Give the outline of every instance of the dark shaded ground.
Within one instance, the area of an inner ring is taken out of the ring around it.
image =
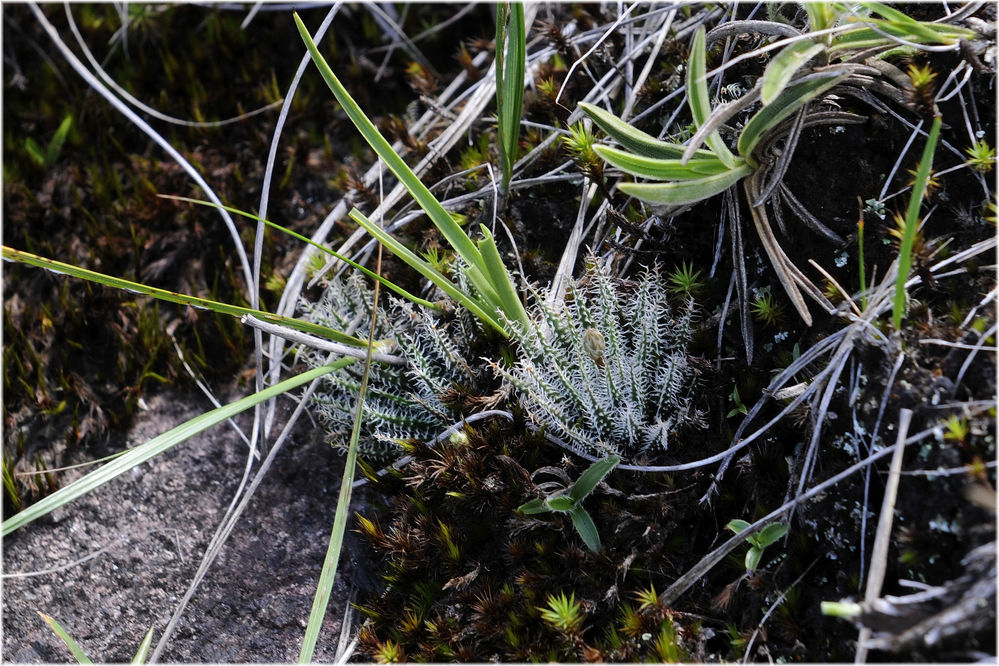
[[[56,618],[96,661],[129,662],[149,626],[157,627],[154,643],[185,590],[243,472],[245,445],[232,428],[220,425],[127,474],[4,541],[4,575],[69,566],[61,571],[25,578],[3,579],[3,661],[36,663],[72,661],[67,649],[35,612],[40,611]],[[191,603],[162,658],[170,662],[288,662],[296,660],[329,536],[343,458],[311,436],[306,426],[287,444]],[[150,410],[140,413],[126,441],[132,445],[146,440],[199,413],[205,400],[196,394],[169,391],[150,400]],[[332,661],[352,573],[350,558],[345,556],[315,657],[316,661]],[[107,545],[111,548],[84,563],[70,564]],[[108,453],[127,442],[109,442]]]

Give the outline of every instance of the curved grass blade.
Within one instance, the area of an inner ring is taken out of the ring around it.
[[[53,493],[3,522],[0,531],[0,535],[6,536],[17,529],[98,488],[111,480],[179,444],[193,436],[264,401],[273,398],[355,361],[353,358],[345,358],[295,376],[237,401],[202,414],[128,451],[122,456]]]
[[[335,580],[347,522],[353,486],[364,401],[367,394],[371,366],[379,298],[378,282],[374,289],[364,369],[359,389],[350,439],[329,544],[320,575],[299,657],[299,663],[311,663],[321,627]],[[379,247],[377,273],[381,271],[381,247]]]
[[[695,125],[699,128],[706,122],[711,112],[710,99],[706,75],[705,30],[701,25],[695,34],[688,64],[686,81],[688,102]],[[736,165],[734,156],[725,144],[718,131],[710,133],[704,141],[711,150],[727,167],[732,168]]]
[[[935,115],[920,161],[905,216],[905,226],[899,248],[898,264],[892,313],[892,318],[894,329],[899,331],[906,303],[906,295],[905,286],[912,263],[912,251],[916,233],[919,226],[919,212],[926,190],[933,158],[938,140],[943,116]]]
[[[481,265],[481,258],[474,244],[446,210],[391,146],[361,109],[339,80],[318,50],[302,20],[296,12],[294,19],[301,36],[323,78],[341,106],[366,141],[410,193],[449,243],[468,265]]]
[[[37,612],[50,628],[62,639],[78,662],[82,664],[93,664],[92,660],[88,657],[81,647],[55,619],[39,611]]]
[[[729,169],[717,157],[693,159],[684,164],[681,159],[660,159],[648,157],[609,146],[594,145],[594,150],[603,159],[610,164],[632,175],[657,180],[692,180],[724,172]],[[736,158],[736,166],[744,161],[740,158]]]
[[[496,296],[498,300],[495,304],[508,318],[522,324],[528,322],[528,316],[519,295],[510,281],[494,239],[488,228],[484,225],[480,225],[483,237],[478,246],[487,275],[488,283],[496,287]]]
[[[746,124],[739,136],[737,147],[739,154],[752,164],[756,163],[751,153],[764,135],[806,103],[820,95],[844,79],[848,74],[833,70],[809,75],[787,86],[777,98],[754,114]]]
[[[618,187],[622,192],[652,204],[669,205],[673,206],[691,204],[719,194],[753,172],[752,168],[746,164],[741,164],[735,168],[720,174],[695,180],[664,183],[622,183]]]
[[[496,90],[498,125],[497,129],[502,165],[502,190],[508,190],[516,157],[523,103],[526,62],[526,39],[524,9],[522,2],[502,2],[497,4],[497,28],[495,44],[496,56]]]
[[[405,299],[418,305],[434,310],[439,310],[438,306],[411,293],[375,272],[343,255],[311,239],[288,228],[259,216],[236,208],[214,203],[209,201],[199,200],[181,196],[157,194],[157,197],[223,209],[230,212],[255,220],[312,246],[362,272],[370,278],[379,282]]]
[[[484,322],[489,324],[506,337],[507,333],[494,314],[490,313],[487,307],[456,287],[450,280],[396,239],[370,220],[355,208],[348,215],[397,256],[432,282],[453,299],[478,317]],[[473,269],[469,269],[469,278],[473,278]]]
[[[634,127],[610,113],[592,104],[582,102],[578,105],[596,125],[626,149],[642,156],[658,159],[681,159],[687,146],[662,141]],[[718,158],[711,151],[701,149],[694,152],[694,158]]]
[[[3,245],[2,254],[5,259],[43,268],[58,274],[64,274],[134,293],[150,296],[157,299],[237,317],[241,317],[248,314],[270,323],[282,325],[301,331],[324,337],[354,347],[364,347],[366,343],[362,340],[327,327],[310,322],[240,306],[220,302],[153,287],[53,260]]]
[[[761,100],[764,106],[770,104],[785,88],[795,73],[810,60],[825,49],[824,45],[808,40],[804,40],[789,45],[778,53],[766,67],[763,77]]]

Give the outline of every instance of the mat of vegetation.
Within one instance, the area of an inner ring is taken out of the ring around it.
[[[152,626],[155,658],[182,661],[279,661],[347,656],[357,661],[719,661],[975,660],[995,657],[995,402],[996,396],[995,5],[887,5],[867,4],[355,5],[300,9],[298,28],[288,6],[4,6],[4,292],[4,574],[38,572],[4,581],[4,653],[12,661],[64,661],[72,655],[35,612],[51,616],[95,659],[128,660]],[[237,419],[245,438],[225,424],[137,467],[116,461],[123,475],[29,525],[25,513],[79,487],[84,471],[52,469],[153,443],[156,435],[211,409],[197,387],[211,386],[229,400],[313,376],[305,416],[287,402]],[[226,205],[265,217],[384,276],[381,284],[282,231],[241,216],[228,228],[218,210],[156,195],[210,198],[209,189]],[[268,321],[309,330],[310,339],[243,317],[250,309],[296,318]],[[123,116],[106,97],[126,100],[155,130]],[[356,456],[361,492],[344,501]],[[120,284],[78,272],[82,268],[130,281]]]

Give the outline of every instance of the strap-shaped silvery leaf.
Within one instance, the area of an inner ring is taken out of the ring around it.
[[[770,104],[787,86],[794,74],[810,60],[824,50],[825,46],[809,40],[803,40],[789,45],[780,51],[767,66],[763,75],[762,92],[762,101],[764,105]]]
[[[688,102],[695,125],[699,127],[706,122],[711,112],[710,98],[706,76],[705,29],[701,25],[695,34],[688,64],[686,82]],[[724,142],[719,132],[715,131],[706,136],[705,142],[714,154],[727,166],[731,168],[735,166],[735,158]]]
[[[540,498],[535,498],[525,503],[518,507],[518,511],[526,515],[531,515],[550,511],[549,507],[546,504],[544,499]]]
[[[548,509],[552,511],[563,512],[569,511],[576,507],[577,502],[570,497],[563,495],[556,495],[546,499],[545,503]]]
[[[596,145],[594,149],[600,157],[610,164],[632,175],[658,180],[692,180],[724,172],[730,170],[715,156],[690,160],[685,164],[679,159],[660,159],[648,157],[612,147]],[[736,165],[745,162],[740,158],[736,158]]]
[[[752,116],[743,129],[738,140],[738,153],[753,164],[752,152],[764,135],[805,104],[825,92],[846,77],[846,73],[836,70],[811,74],[792,83],[774,100]]]
[[[609,456],[593,463],[579,477],[569,490],[569,497],[577,503],[590,494],[603,479],[608,474],[617,466],[621,459],[619,456]]]
[[[684,145],[662,141],[636,128],[605,110],[588,103],[580,103],[579,107],[593,120],[596,125],[626,149],[643,156],[660,159],[680,159],[686,149]],[[701,158],[713,157],[712,152],[705,150],[699,150],[695,152],[694,157]]]
[[[868,1],[857,3],[865,8],[882,16],[886,20],[877,22],[877,26],[892,34],[913,41],[923,43],[939,43],[950,44],[955,43],[960,39],[971,39],[974,34],[968,35],[971,31],[944,24],[927,23],[919,21],[898,10],[879,2]]]
[[[690,204],[712,197],[723,192],[743,178],[751,174],[754,170],[748,165],[743,163],[735,168],[719,174],[695,180],[664,183],[623,183],[619,185],[619,191],[649,203],[674,206]]]

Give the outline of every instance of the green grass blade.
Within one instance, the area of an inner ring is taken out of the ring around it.
[[[452,217],[391,146],[361,109],[335,75],[317,48],[304,24],[296,12],[294,19],[302,38],[323,78],[341,106],[366,141],[410,193],[456,252],[470,265],[481,265],[481,258],[474,244]]]
[[[594,145],[594,150],[603,159],[610,164],[632,175],[657,180],[693,180],[727,171],[727,167],[716,157],[691,159],[685,164],[679,159],[660,159],[648,157],[609,146]],[[736,166],[744,161],[740,158],[736,158]]]
[[[355,208],[348,214],[352,218],[394,254],[436,285],[450,297],[477,316],[484,322],[488,323],[506,337],[507,333],[494,314],[486,307],[459,289],[445,276],[411,250],[371,221]]]
[[[825,46],[809,40],[804,40],[789,45],[780,51],[767,66],[764,73],[762,86],[761,99],[764,106],[770,104],[787,86],[794,74],[810,60],[824,50]]]
[[[899,249],[898,267],[892,313],[892,319],[895,330],[899,331],[906,303],[906,295],[905,286],[912,263],[912,249],[919,223],[919,212],[926,189],[943,118],[938,114],[934,119],[922,154],[905,217],[905,227]]]
[[[311,239],[288,228],[256,215],[236,208],[201,200],[178,196],[157,194],[158,197],[217,208],[257,221],[310,245],[329,255],[334,257],[360,271],[372,279],[378,281],[387,288],[393,291],[402,297],[420,306],[435,310],[439,309],[436,304],[432,303],[413,294],[373,271]]]
[[[335,580],[350,506],[357,456],[357,450],[363,411],[363,403],[366,397],[372,360],[372,352],[378,307],[379,291],[376,283],[374,293],[364,370],[358,392],[357,401],[349,444],[329,544],[320,575],[299,657],[299,663],[311,663]],[[381,263],[381,248],[379,248],[378,267]]]
[[[134,293],[150,296],[157,299],[238,317],[249,314],[267,322],[286,326],[290,328],[324,337],[351,346],[361,348],[365,346],[364,341],[327,327],[293,318],[244,307],[232,305],[211,300],[153,287],[38,256],[31,253],[3,246],[2,253],[4,259],[43,268],[58,274],[64,274]]]
[[[764,135],[805,104],[840,82],[847,74],[834,71],[809,75],[790,85],[774,100],[751,117],[740,134],[737,147],[740,155],[753,164],[752,152]]]
[[[516,159],[522,111],[526,65],[526,40],[524,8],[520,2],[509,3],[497,3],[496,66],[496,90],[498,125],[497,129],[503,170],[502,189],[507,192],[512,175],[513,165]]]
[[[77,661],[82,664],[91,664],[93,663],[78,644],[55,619],[43,613],[37,612],[48,625],[63,641],[67,646]]]
[[[145,635],[137,651],[132,660],[131,664],[141,664],[147,661],[150,648],[153,636],[153,629],[151,626]]]
[[[528,316],[519,295],[510,280],[492,234],[485,225],[480,225],[484,238],[479,243],[479,249],[487,275],[488,281],[497,288],[498,305],[510,320],[526,325],[528,321]]]
[[[691,204],[719,194],[753,172],[753,169],[746,164],[741,164],[734,169],[715,175],[696,180],[665,183],[623,183],[618,186],[621,192],[652,204],[669,205],[673,206]]]
[[[111,480],[179,444],[193,436],[264,401],[275,397],[355,361],[353,358],[345,358],[328,365],[319,367],[290,378],[264,390],[227,405],[212,410],[190,420],[130,450],[113,461],[62,488],[3,522],[0,534],[6,536],[17,529],[59,508],[100,487]]]
[[[975,36],[973,32],[951,26],[918,21],[900,11],[879,2],[866,1],[857,3],[863,7],[882,16],[886,21],[872,21],[886,31],[911,41],[923,43],[934,43],[951,44],[955,43],[960,39],[971,39]]]
[[[710,98],[706,76],[705,27],[700,26],[695,35],[689,58],[686,81],[688,102],[695,125],[699,127],[706,122],[711,112]],[[735,166],[734,156],[725,144],[719,132],[715,131],[711,133],[705,138],[705,142],[711,150],[729,169]]]
[[[45,156],[45,166],[52,166],[58,158],[61,152],[72,125],[72,115],[67,115],[58,128],[47,148]]]
[[[588,103],[580,103],[579,106],[593,122],[612,138],[628,150],[643,156],[656,159],[680,159],[687,148],[682,145],[662,141],[630,125],[619,118],[599,107]],[[701,149],[694,152],[694,158],[706,158],[719,159],[709,151]]]
[[[583,472],[569,490],[569,497],[578,503],[592,492],[597,486],[620,462],[620,457],[615,455],[604,458],[593,463]]]

